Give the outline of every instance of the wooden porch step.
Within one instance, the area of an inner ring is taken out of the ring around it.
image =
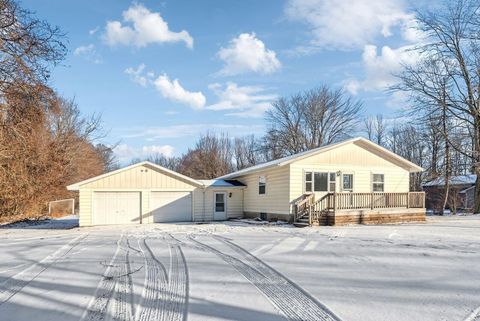
[[[308,221],[307,223],[296,221],[298,222],[293,223],[294,226],[297,227],[301,228],[306,227],[310,226],[309,225]]]

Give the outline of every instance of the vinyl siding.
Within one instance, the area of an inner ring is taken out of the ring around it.
[[[353,144],[349,144],[338,148],[294,162],[290,164],[290,192],[289,199],[292,202],[304,193],[304,172],[309,171],[353,173],[354,177],[353,192],[372,192],[371,181],[372,174],[384,174],[385,185],[384,186],[384,192],[409,192],[409,172],[405,169],[376,154],[371,152],[363,147]],[[341,192],[341,176],[336,176],[336,192]],[[321,197],[324,193],[316,193],[316,198]]]
[[[93,194],[96,191],[137,191],[141,192],[141,214],[143,223],[153,223],[153,216],[150,210],[150,195],[151,191],[173,191],[177,190],[186,191],[202,190],[178,178],[162,172],[147,165],[143,165],[120,172],[80,186],[79,222],[80,226],[88,226],[93,224],[92,213],[93,202],[92,204]]]
[[[243,216],[243,189],[234,188],[230,189],[226,188],[207,188],[205,191],[205,213],[204,211],[203,194],[203,190],[199,188],[194,193],[194,209],[195,214],[194,217],[194,221],[212,221],[214,212],[214,192],[226,192],[227,194],[226,204],[227,212],[227,218],[238,218]],[[233,196],[229,197],[228,196],[230,192]]]
[[[248,186],[244,191],[243,211],[246,212],[282,214],[289,214],[289,166],[284,166],[265,170],[236,178],[238,180]],[[258,192],[258,182],[259,176],[266,176],[266,194],[260,195]]]
[[[160,189],[183,190],[193,190],[194,186],[190,183],[183,181],[179,178],[157,170],[147,165],[143,165],[123,171],[86,184],[81,186],[81,188],[100,189]]]
[[[79,194],[79,225],[82,226],[87,226],[92,225],[92,191],[89,189],[80,189]]]

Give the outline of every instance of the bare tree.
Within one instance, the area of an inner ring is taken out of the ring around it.
[[[473,172],[477,174],[475,212],[480,212],[480,90],[480,34],[478,30],[480,23],[480,3],[475,0],[457,0],[453,2],[445,2],[441,8],[434,11],[418,12],[417,19],[419,28],[426,36],[425,43],[417,48],[420,58],[420,62],[410,66],[405,66],[404,72],[400,74],[401,84],[396,89],[407,91],[418,102],[429,112],[440,112],[445,111],[450,119],[454,119],[454,130],[458,132],[470,132],[472,144],[459,145],[447,135],[447,132],[442,130],[442,134],[450,147],[470,158]]]
[[[21,84],[27,84],[31,85],[34,83],[47,80],[50,74],[50,66],[62,61],[66,53],[66,48],[63,42],[64,36],[58,27],[53,27],[46,22],[37,18],[30,12],[20,7],[16,1],[12,0],[0,0],[0,92],[2,93],[13,84],[17,86]]]
[[[322,86],[316,89],[294,95],[289,98],[281,98],[273,103],[271,108],[267,113],[268,137],[281,152],[274,152],[283,156],[293,154],[337,141],[349,136],[356,127],[362,106],[360,101],[355,100],[342,90],[331,90],[326,86]]]
[[[238,170],[255,165],[263,161],[263,158],[261,152],[261,148],[260,144],[257,140],[253,134],[248,136],[240,137],[235,138],[234,143],[234,162],[237,170]]]
[[[386,142],[387,129],[387,125],[382,114],[378,114],[374,117],[366,117],[364,120],[364,124],[365,130],[367,134],[368,139],[378,144],[379,145],[384,146]]]
[[[233,167],[232,162],[233,155],[232,150],[232,144],[230,138],[225,134],[216,135],[212,133],[208,132],[201,136],[193,149],[189,149],[185,155],[183,155],[178,165],[178,171],[183,174],[198,179],[212,179],[226,174],[232,171]]]
[[[168,157],[162,154],[158,153],[146,157],[145,160],[161,166],[174,171],[177,171],[180,162],[180,158],[176,157]]]

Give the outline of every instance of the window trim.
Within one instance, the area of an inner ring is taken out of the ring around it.
[[[353,192],[354,190],[355,179],[355,175],[354,172],[342,172],[341,179],[341,186],[342,192],[345,191],[349,192]],[[350,175],[352,176],[351,185],[351,189],[345,189],[344,186],[344,176],[346,175]]]
[[[307,193],[314,193],[313,176],[314,175],[312,171],[304,171],[304,184],[303,186],[304,194]],[[310,191],[307,191],[307,187],[306,189],[307,183],[310,183]],[[307,180],[307,173],[310,173],[311,178],[309,179],[311,180]]]
[[[374,193],[384,193],[385,191],[385,174],[383,173],[372,173],[371,178],[371,191]],[[374,189],[374,185],[377,184],[381,184],[382,186],[382,191],[375,191]],[[383,180],[381,181],[375,181],[374,179],[375,175],[382,175]]]
[[[228,195],[226,191],[214,191],[213,204],[213,213],[225,213],[227,216],[227,201]],[[224,196],[224,200],[223,205],[224,203],[224,210],[225,211],[221,212],[216,211],[216,206],[217,204],[216,199],[216,195],[218,194],[223,194]]]
[[[267,179],[265,175],[259,175],[258,178],[258,195],[266,195],[267,193]],[[262,185],[260,184],[263,184],[263,188],[264,188],[263,193],[261,193],[260,189]],[[262,177],[263,179],[263,183],[261,181]]]
[[[332,171],[318,170],[304,170],[303,173],[303,190],[304,194],[311,193],[332,193],[336,192],[337,186],[337,172]],[[315,191],[315,173],[326,173],[327,175],[327,190],[325,191]],[[307,182],[311,183],[311,191],[307,191],[306,186]],[[307,173],[311,173],[311,181],[307,181],[306,178]],[[331,190],[330,188],[331,183],[335,183],[335,191]],[[331,175],[334,175],[335,179],[336,180],[331,180]]]

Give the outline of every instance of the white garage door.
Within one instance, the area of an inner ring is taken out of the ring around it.
[[[191,192],[152,192],[150,200],[150,208],[153,213],[154,222],[173,222],[192,221],[192,196]]]
[[[141,204],[140,201],[140,192],[94,192],[93,201],[93,222],[95,225],[116,224],[136,224],[140,223]]]

